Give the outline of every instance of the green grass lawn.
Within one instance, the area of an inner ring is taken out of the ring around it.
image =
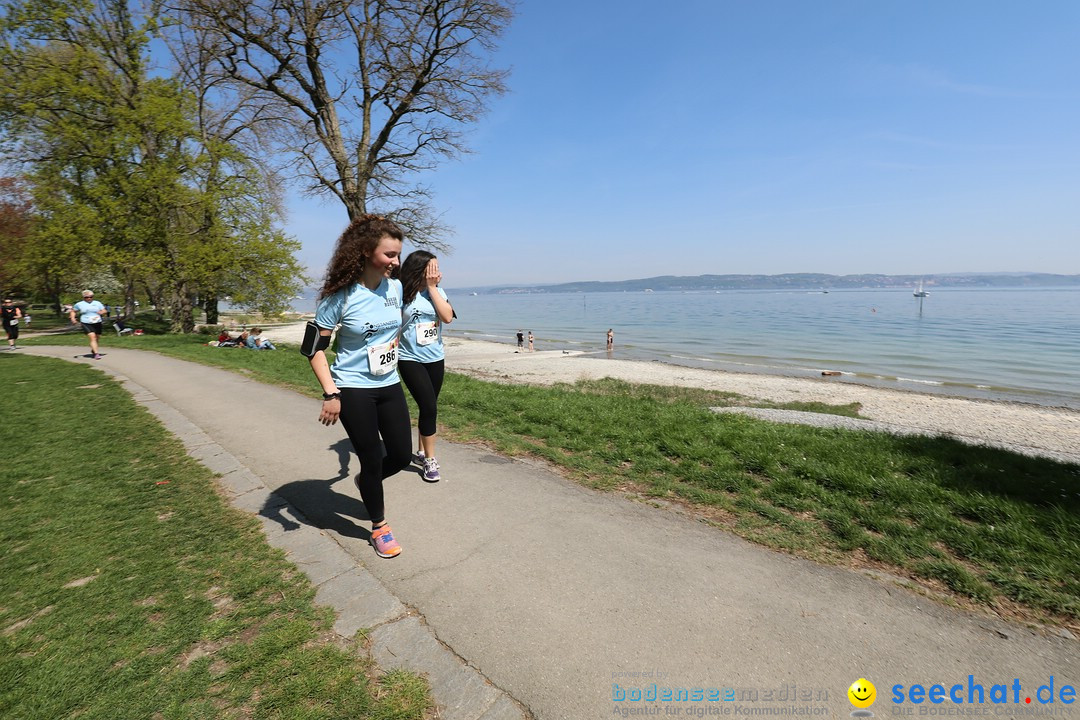
[[[817,560],[884,569],[953,593],[954,597],[1025,617],[1077,626],[1080,609],[1080,466],[1030,458],[1003,450],[973,447],[952,440],[775,424],[739,415],[717,415],[706,408],[723,404],[752,404],[736,396],[689,389],[651,387],[606,380],[551,387],[496,384],[448,373],[440,404],[440,430],[447,439],[484,443],[505,454],[542,457],[589,486],[688,503],[703,517],[754,541]],[[141,347],[226,368],[315,395],[319,392],[306,361],[290,347],[274,353],[211,348],[190,337],[109,338],[110,346]],[[793,407],[856,413],[857,407],[829,408]]]
[[[332,632],[332,611],[313,605],[314,590],[302,573],[266,543],[254,518],[229,508],[215,491],[213,474],[186,455],[181,444],[114,382],[90,366],[5,352],[0,361],[6,391],[0,394],[0,417],[4,418],[4,460],[0,468],[0,679],[0,718],[184,719],[188,718],[379,719],[423,718],[428,704],[426,684],[414,675],[395,671],[379,677],[357,641],[339,644]]]

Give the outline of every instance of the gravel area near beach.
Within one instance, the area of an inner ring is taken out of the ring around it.
[[[741,410],[779,422],[793,422],[892,432],[950,436],[967,442],[1015,450],[1027,454],[1080,464],[1080,411],[1006,402],[994,402],[879,388],[833,378],[798,378],[689,368],[659,363],[623,360],[554,351],[520,352],[513,345],[455,338],[447,337],[447,369],[480,378],[502,382],[546,384],[610,377],[636,383],[704,388],[737,393],[752,399],[776,402],[815,401],[836,404],[860,403],[865,421],[789,411]],[[264,332],[273,341],[299,343],[303,333],[302,322]]]
[[[1080,464],[1080,411],[1004,402],[993,402],[879,388],[828,378],[797,378],[688,368],[659,363],[611,359],[568,354],[559,351],[519,352],[511,345],[452,338],[447,341],[447,368],[491,380],[543,384],[609,377],[637,383],[693,387],[737,393],[752,399],[777,402],[814,401],[836,404],[861,403],[863,420],[801,412],[748,409],[744,411],[771,420],[912,434],[945,435],[975,444],[983,444]]]

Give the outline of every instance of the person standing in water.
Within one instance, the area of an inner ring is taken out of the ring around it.
[[[443,382],[445,353],[442,335],[442,325],[452,322],[454,312],[439,284],[442,278],[437,258],[428,251],[418,250],[409,255],[401,266],[401,277],[404,303],[399,370],[402,379],[418,406],[418,451],[415,459],[423,468],[423,479],[429,482],[438,482],[441,478],[440,467],[435,454],[437,403]]]

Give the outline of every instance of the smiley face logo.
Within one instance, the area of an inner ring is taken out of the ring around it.
[[[860,678],[851,685],[848,690],[849,701],[857,708],[868,708],[873,704],[876,698],[876,690],[875,686],[864,678]]]

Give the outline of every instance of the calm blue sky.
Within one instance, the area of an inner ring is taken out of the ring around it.
[[[821,272],[926,274],[965,271],[1080,271],[1080,2],[840,0],[524,0],[495,60],[511,68],[510,91],[471,132],[473,154],[443,166],[426,178],[455,233],[453,254],[441,260],[447,287],[638,278],[664,274]],[[320,277],[346,218],[341,205],[298,197],[292,198],[288,230],[304,243],[301,259]]]

